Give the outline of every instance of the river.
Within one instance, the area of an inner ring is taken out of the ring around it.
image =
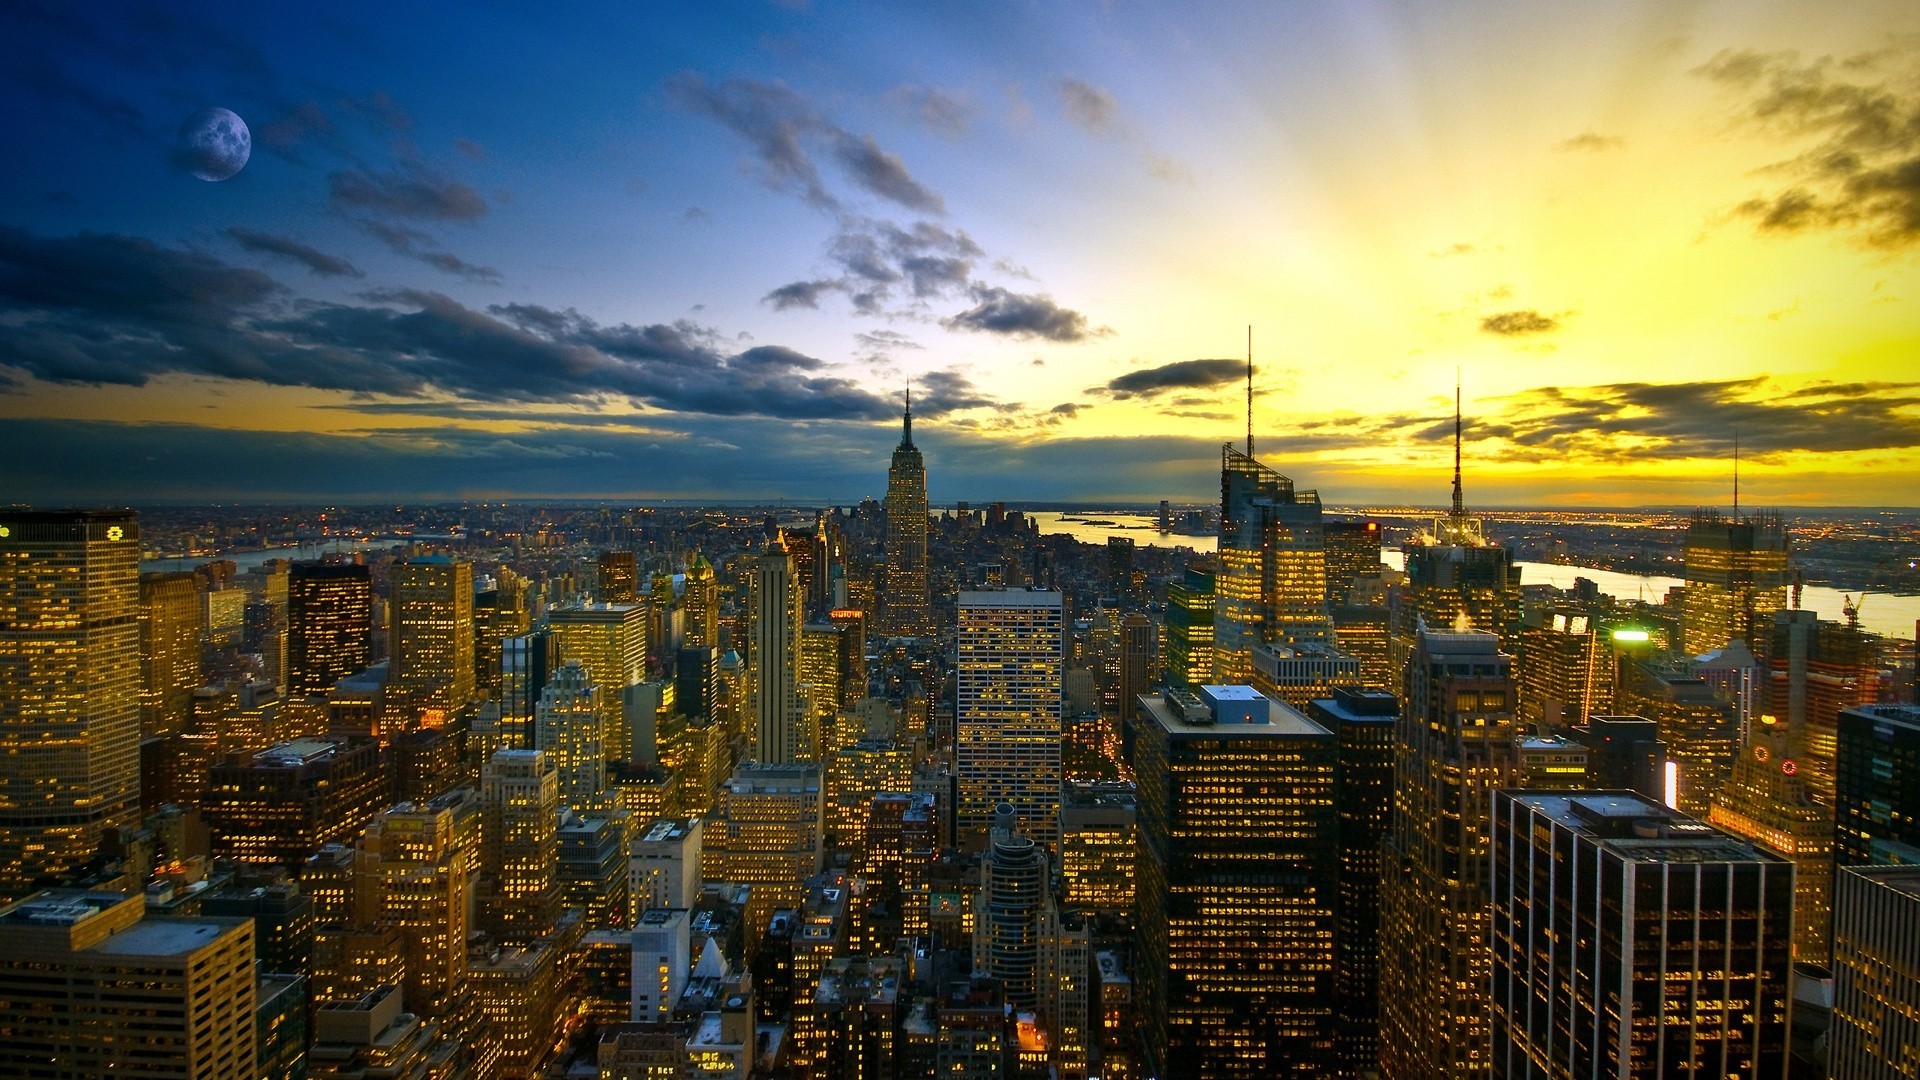
[[[331,541],[218,555],[143,560],[140,565],[141,572],[168,572],[187,571],[209,562],[223,559],[237,563],[238,573],[247,573],[274,559],[315,560],[328,553],[384,550],[406,547],[416,539],[429,539],[388,537],[362,541]]]
[[[1186,547],[1207,553],[1216,550],[1216,537],[1158,533],[1155,516],[1133,513],[1088,513],[1028,512],[1042,533],[1069,535],[1087,544],[1104,545],[1109,537],[1128,537],[1141,546]],[[1521,562],[1522,584],[1544,584],[1569,590],[1578,576],[1594,581],[1601,593],[1620,599],[1659,603],[1668,590],[1683,584],[1680,578],[1631,574],[1577,566]],[[1913,639],[1920,614],[1920,596],[1884,593],[1866,593],[1859,612],[1861,629],[1888,637]],[[1849,594],[1859,600],[1861,594],[1811,584],[1803,589],[1802,607],[1817,613],[1820,618],[1835,621],[1844,620],[1843,603]],[[1383,552],[1383,560],[1394,569],[1404,569],[1404,556],[1396,549]]]

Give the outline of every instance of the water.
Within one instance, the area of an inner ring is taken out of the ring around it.
[[[295,546],[287,546],[223,555],[143,560],[140,565],[141,572],[170,572],[189,571],[208,562],[224,559],[236,563],[240,574],[247,573],[274,559],[315,560],[328,553],[384,550],[409,546],[410,539],[383,538],[364,541],[333,541]]]
[[[1158,533],[1156,516],[1134,513],[1088,513],[1028,512],[1042,533],[1069,535],[1084,543],[1104,545],[1110,536],[1129,537],[1141,546],[1186,547],[1207,553],[1216,550],[1216,537]],[[1670,589],[1684,584],[1680,578],[1652,575],[1639,575],[1578,566],[1521,562],[1522,584],[1543,584],[1570,590],[1576,577],[1593,580],[1603,594],[1627,601],[1642,599],[1658,604]],[[1860,628],[1887,637],[1913,639],[1920,614],[1920,596],[1868,592],[1860,606]],[[1822,586],[1805,586],[1801,606],[1830,621],[1844,621],[1843,603],[1849,594],[1859,600],[1861,594]],[[1403,553],[1389,549],[1382,554],[1387,566],[1404,569]],[[1088,524],[1089,520],[1110,524]]]

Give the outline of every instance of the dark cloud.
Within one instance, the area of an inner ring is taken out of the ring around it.
[[[1560,324],[1557,319],[1534,310],[1526,309],[1502,312],[1481,318],[1479,326],[1482,332],[1498,336],[1514,337],[1549,333],[1559,329]]]
[[[1035,338],[1063,342],[1079,342],[1111,333],[1109,328],[1092,328],[1083,314],[1060,306],[1045,294],[1019,294],[996,286],[975,284],[971,291],[976,306],[941,321],[947,328],[983,332],[1016,338]]]
[[[957,138],[966,134],[971,125],[975,110],[971,103],[960,96],[949,93],[937,87],[902,85],[888,92],[887,100],[909,119],[927,129],[947,138]]]
[[[339,130],[317,102],[309,100],[301,103],[277,118],[262,124],[253,130],[256,143],[290,161],[305,163],[300,151],[302,144],[312,139],[320,139],[332,143],[337,142]]]
[[[340,276],[363,277],[363,273],[347,260],[332,256],[287,237],[279,236],[241,227],[233,227],[226,230],[226,234],[244,249],[252,252],[277,256],[303,264],[313,273],[323,276]]]
[[[116,236],[40,237],[0,226],[0,363],[48,382],[139,385],[170,372],[390,396],[444,395],[477,402],[580,403],[620,399],[673,413],[867,421],[891,417],[893,405],[805,354],[773,344],[732,351],[717,331],[688,322],[649,325],[601,324],[572,310],[517,303],[476,310],[438,293],[407,289],[367,293],[360,304],[293,302],[271,277],[198,252],[162,248],[144,239]],[[992,403],[957,372],[927,374],[927,414]]]
[[[1106,137],[1116,133],[1120,111],[1116,99],[1106,90],[1078,80],[1066,80],[1059,87],[1063,109],[1068,119],[1087,133],[1096,137]]]
[[[380,240],[396,253],[472,281],[487,283],[497,283],[503,275],[495,268],[471,264],[442,249],[432,236],[422,231],[372,220],[360,222],[366,231]]]
[[[1591,131],[1586,131],[1567,139],[1556,145],[1556,149],[1563,151],[1586,152],[1594,152],[1621,149],[1625,144],[1624,138],[1618,136],[1606,135]]]
[[[411,131],[414,125],[414,119],[383,91],[376,91],[364,99],[347,98],[343,103],[344,109],[359,117],[383,133],[392,134],[404,134]]]
[[[1195,359],[1175,362],[1127,373],[1111,380],[1101,389],[1117,398],[1151,397],[1169,390],[1207,388],[1233,383],[1245,377],[1246,371],[1245,362],[1234,359]]]
[[[487,153],[483,145],[474,140],[465,138],[457,138],[452,141],[453,148],[471,160],[478,162],[486,160]]]
[[[330,201],[337,210],[370,212],[393,218],[429,221],[475,222],[489,210],[488,202],[472,187],[416,163],[401,163],[394,171],[382,172],[351,168],[333,173],[330,177]]]
[[[735,78],[715,84],[690,71],[669,79],[666,87],[669,98],[679,106],[719,122],[751,145],[760,163],[763,181],[773,189],[794,192],[810,203],[825,208],[839,208],[839,200],[827,190],[813,155],[816,148],[837,162],[850,181],[871,194],[916,211],[938,213],[944,211],[940,196],[912,177],[901,159],[879,146],[871,136],[855,134],[830,120],[802,95],[781,83]]]
[[[1723,51],[1693,73],[1722,85],[1739,97],[1738,123],[1778,138],[1791,154],[1765,171],[1783,178],[1778,188],[1741,202],[1733,211],[1764,232],[1792,233],[1812,229],[1828,229],[1850,234],[1873,248],[1906,249],[1920,242],[1920,39],[1904,39],[1894,47],[1837,60],[1828,56],[1805,62],[1796,52]]]
[[[843,289],[842,285],[836,281],[821,280],[795,282],[775,289],[762,298],[762,303],[770,304],[777,312],[797,308],[818,309],[820,297],[829,292]]]

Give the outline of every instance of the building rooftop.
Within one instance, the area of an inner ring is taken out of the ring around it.
[[[1014,589],[999,590],[961,591],[959,597],[959,607],[995,608],[1014,607],[1062,608],[1062,594],[1057,591]]]
[[[1870,879],[1885,887],[1920,900],[1920,866],[1910,865],[1896,866],[1850,866],[1838,868],[1841,874],[1853,874]]]
[[[107,955],[150,957],[182,957],[211,945],[236,928],[251,925],[252,920],[244,917],[208,917],[204,918],[147,918],[97,944],[90,951]]]
[[[1171,736],[1190,738],[1270,738],[1333,737],[1331,731],[1286,703],[1268,698],[1264,717],[1256,715],[1239,722],[1217,722],[1210,709],[1198,712],[1189,708],[1177,709],[1163,693],[1140,695],[1137,700],[1141,708]],[[1258,704],[1242,699],[1237,704]],[[1237,687],[1213,689],[1252,689]],[[1254,691],[1256,697],[1265,698]]]

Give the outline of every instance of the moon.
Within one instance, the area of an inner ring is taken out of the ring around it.
[[[251,133],[242,118],[226,108],[210,107],[195,113],[187,118],[179,131],[178,158],[187,170],[200,179],[211,182],[224,181],[237,174],[249,160],[251,148]]]

